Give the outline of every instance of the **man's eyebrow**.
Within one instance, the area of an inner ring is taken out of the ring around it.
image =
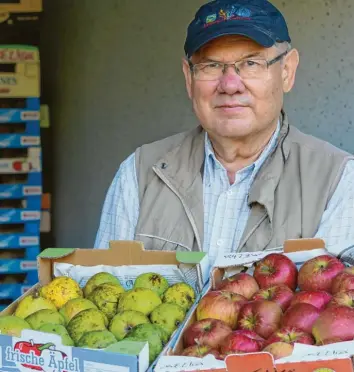
[[[256,57],[264,57],[262,53],[263,52],[251,52],[253,53],[246,54],[240,57],[238,60],[241,60]],[[223,62],[223,61],[215,57],[216,58],[208,57],[203,57],[197,62],[199,63],[216,62]]]

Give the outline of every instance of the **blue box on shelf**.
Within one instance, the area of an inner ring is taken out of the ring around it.
[[[0,300],[7,300],[5,299],[11,300],[11,302],[17,299],[18,298],[29,289],[33,286],[30,284],[13,283],[15,284],[0,284]]]
[[[27,196],[38,195],[42,195],[42,175],[41,171],[36,173],[20,174],[14,174],[0,175],[0,199],[16,199],[21,198]]]
[[[34,275],[30,277],[32,284],[36,283],[37,280],[38,282],[38,277],[37,278],[36,280],[32,281],[38,274],[37,273],[37,261],[35,260],[12,259],[7,259],[5,260],[0,260],[0,274],[15,274],[27,272],[31,272],[36,275]]]
[[[41,215],[41,213],[40,209],[38,210],[26,208],[26,209],[4,208],[0,208],[0,224],[9,224],[26,223],[36,221],[40,221]]]
[[[0,249],[9,248],[22,248],[36,246],[40,246],[40,238],[39,240],[40,232],[40,221],[35,221],[19,224],[0,224],[1,228],[0,239]]]
[[[26,148],[30,147],[39,146],[41,143],[39,134],[38,136],[23,134],[0,134],[0,148]]]
[[[18,149],[8,148],[0,148],[0,174],[24,174],[41,172],[42,168],[41,147],[37,146],[31,147]]]
[[[6,122],[30,121],[39,120],[38,114],[40,111],[40,99],[37,97],[28,97],[26,98],[0,98],[0,116],[4,116],[4,119],[0,119],[0,121],[5,122],[5,116],[9,117]],[[6,113],[11,110],[16,112],[10,114]]]
[[[40,100],[37,98],[28,98],[26,99],[21,99],[17,100],[13,99],[0,99],[0,134],[19,134],[33,136],[40,136]]]

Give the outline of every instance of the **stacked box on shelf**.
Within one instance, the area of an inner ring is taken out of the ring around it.
[[[0,308],[12,302],[31,286],[38,281],[36,258],[40,251],[40,233],[42,182],[42,172],[40,129],[40,77],[38,48],[32,46],[16,45],[0,45]]]
[[[5,44],[9,43],[18,44],[29,44],[38,46],[40,42],[40,26],[42,6],[42,0],[0,0],[0,44]]]

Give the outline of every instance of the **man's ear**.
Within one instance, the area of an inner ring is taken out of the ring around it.
[[[186,87],[190,100],[192,97],[192,75],[190,67],[188,61],[184,58],[183,57],[182,64],[183,71],[185,78]]]
[[[284,62],[283,67],[282,77],[283,81],[283,89],[285,93],[287,93],[291,90],[294,85],[295,81],[296,73],[299,63],[299,54],[297,50],[296,49],[292,49],[287,55]]]

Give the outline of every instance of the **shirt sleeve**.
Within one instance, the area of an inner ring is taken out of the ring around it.
[[[110,186],[106,195],[100,219],[99,226],[95,240],[94,247],[104,249],[108,248],[110,240],[134,240],[135,232],[139,214],[139,198],[138,187],[135,164],[135,154],[133,153],[125,160],[121,164]]]
[[[323,214],[320,225],[315,237],[323,239],[326,243],[326,247],[330,251],[332,247],[339,244],[343,244],[348,241],[354,242],[354,160],[348,161],[335,191],[327,206],[326,210]]]

